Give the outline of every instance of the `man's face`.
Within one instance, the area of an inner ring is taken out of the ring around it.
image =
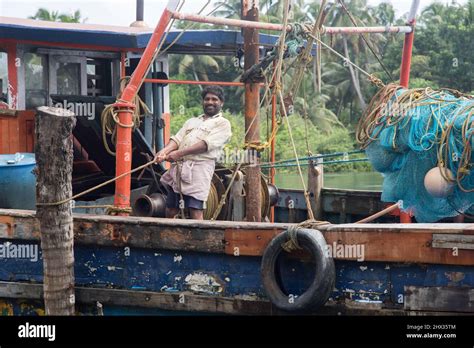
[[[208,116],[213,116],[220,112],[222,108],[223,104],[223,103],[216,95],[211,93],[207,93],[203,100],[203,105],[204,113]]]

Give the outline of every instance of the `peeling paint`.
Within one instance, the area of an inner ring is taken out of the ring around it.
[[[258,300],[260,298],[255,294],[245,294],[243,295],[235,295],[234,298],[235,299],[245,300],[252,301]]]
[[[7,302],[0,301],[0,314],[3,316],[10,316],[14,315],[13,306],[13,305]]]
[[[169,271],[165,274],[168,275],[172,273],[171,269],[170,271]]]
[[[107,269],[110,271],[122,270],[124,268],[120,267],[112,266],[107,266]]]
[[[218,281],[217,283],[216,277],[200,272],[196,273],[188,274],[185,279],[186,284],[188,288],[192,291],[202,293],[211,294],[215,294],[222,293],[223,289],[222,285]]]
[[[90,273],[94,273],[98,268],[92,267],[91,265],[92,261],[88,261],[83,264],[88,268]]]
[[[225,277],[225,279],[223,279],[227,282],[230,282],[231,281],[229,277]]]
[[[458,282],[464,279],[465,278],[465,274],[462,272],[445,272],[445,276],[452,282]]]
[[[359,269],[360,267],[361,271],[363,271],[367,270],[368,267],[366,266],[360,266]]]
[[[176,262],[180,263],[182,260],[182,256],[180,255],[175,254],[174,259],[173,257],[173,262],[177,263]]]

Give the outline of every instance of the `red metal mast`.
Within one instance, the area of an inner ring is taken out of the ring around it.
[[[114,105],[118,115],[116,151],[116,177],[131,170],[132,158],[132,126],[132,114],[136,106],[132,102],[142,83],[143,79],[149,68],[154,58],[158,46],[172,18],[171,11],[176,10],[179,0],[170,0],[164,10],[152,36],[129,82],[123,92],[121,96]],[[126,175],[116,181],[115,190],[114,205],[118,208],[130,208],[131,175]],[[128,215],[125,213],[120,213],[120,215]]]
[[[404,87],[408,88],[409,82],[411,62],[412,51],[414,39],[414,32],[416,19],[415,19],[420,0],[414,0],[412,3],[409,15],[407,24],[412,28],[411,32],[405,34],[405,38],[404,43],[402,56],[400,76],[400,85]]]

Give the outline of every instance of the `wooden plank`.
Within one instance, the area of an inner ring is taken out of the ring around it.
[[[449,249],[432,248],[432,233],[423,233],[419,232],[413,233],[383,232],[341,232],[323,231],[327,243],[334,250],[334,246],[355,246],[363,247],[364,261],[408,262],[419,263],[460,265],[474,265],[474,250],[459,250],[455,252]],[[355,259],[347,257],[336,257],[336,259]]]
[[[26,146],[27,152],[33,152],[34,148],[35,141],[34,132],[34,121],[32,120],[27,120],[25,121],[26,125]]]
[[[240,256],[240,255],[253,256],[259,256],[263,254],[263,252],[270,241],[282,231],[277,229],[271,230],[258,230],[246,231],[231,229],[225,229],[225,253],[229,255]]]
[[[95,305],[98,301],[104,306],[122,306],[144,308],[152,308],[177,311],[204,312],[219,314],[244,315],[288,315],[288,313],[280,311],[267,300],[255,298],[226,297],[197,295],[189,292],[175,293],[165,293],[145,291],[139,291],[112,289],[76,287],[76,301],[82,304]],[[452,315],[469,314],[464,312],[447,312],[443,310],[438,313],[430,311],[411,310],[406,308],[386,308],[384,304],[362,303],[346,299],[345,301],[337,303],[330,301],[317,311],[310,314],[317,315],[426,315],[441,314]],[[7,299],[20,299],[43,300],[43,285],[11,282],[0,282],[0,303]]]
[[[474,250],[474,235],[469,235],[447,234],[433,234],[433,241],[432,246],[435,248],[445,248],[452,249],[454,248],[468,250]]]
[[[0,238],[13,238],[13,231],[12,227],[14,223],[14,218],[9,216],[0,216]]]
[[[239,229],[244,230],[254,229],[258,230],[267,229],[271,230],[275,228],[284,230],[293,224],[285,223],[255,222],[231,221],[212,221],[171,219],[129,216],[128,217],[104,215],[82,214],[73,214],[75,221],[99,222],[103,223],[122,224],[145,226],[151,226],[160,227],[167,226],[172,227],[195,228],[218,229],[224,230],[227,228]],[[0,209],[0,216],[6,215],[6,216],[30,218],[35,218],[35,211],[8,209]]]
[[[403,262],[461,265],[474,265],[474,250],[461,250],[441,249],[431,247],[432,239],[432,233],[412,233],[380,232],[343,232],[323,231],[327,243],[334,259],[366,261]],[[280,231],[261,231],[256,234],[252,231],[226,230],[225,239],[226,243],[225,254],[235,255],[236,250],[240,255],[255,256],[261,256],[270,241]]]
[[[98,301],[104,306],[111,305],[144,308],[154,308],[166,310],[181,311],[189,311],[247,315],[276,314],[284,314],[272,306],[270,302],[256,299],[245,299],[225,297],[198,295],[191,292],[169,293],[165,293],[146,291],[139,291],[112,289],[75,287],[76,302],[84,304],[95,305]],[[31,284],[8,282],[0,282],[0,298],[11,298],[43,300],[43,284]]]
[[[8,125],[9,129],[8,131],[9,153],[12,154],[16,153],[20,151],[20,147],[19,146],[20,142],[19,135],[18,118],[13,118],[8,121]]]
[[[20,112],[20,116],[18,118],[18,127],[19,147],[19,151],[22,152],[28,152],[27,143],[27,127],[25,119],[24,121],[24,117]]]
[[[21,110],[15,112],[16,118],[11,120],[15,122],[15,130],[12,134],[11,126],[8,126],[10,130],[8,137],[2,140],[0,135],[0,153],[14,153],[19,151],[22,152],[34,152],[34,126],[35,110]],[[0,116],[0,133],[5,132],[6,123],[4,123],[5,119],[2,120],[2,116]],[[4,143],[9,141],[10,138],[10,144],[7,144],[10,150],[5,151],[4,147]],[[13,152],[13,150],[16,146],[17,150]]]
[[[9,148],[9,137],[8,133],[9,127],[8,129],[9,124],[9,120],[4,118],[0,118],[0,153],[4,154],[8,154],[10,153]]]
[[[81,244],[112,246],[122,246],[217,253],[235,254],[235,247],[238,247],[239,255],[256,256],[262,255],[270,240],[277,234],[287,229],[290,224],[248,223],[241,227],[239,222],[233,222],[184,220],[75,214],[74,219],[75,242]],[[363,261],[407,262],[460,265],[474,265],[474,250],[452,250],[445,248],[432,248],[433,232],[439,231],[469,235],[473,224],[440,224],[441,226],[430,224],[363,224],[359,225],[349,224],[342,226],[326,225],[319,228],[325,236],[327,242],[336,252],[340,248],[363,247]],[[14,219],[9,221],[11,228],[4,224],[2,229],[12,232],[4,238],[31,239],[38,239],[38,227],[32,211],[0,210],[0,217]],[[340,258],[337,252],[333,255],[338,259],[355,260],[354,255],[345,254]]]
[[[363,224],[348,224],[330,225],[319,228],[331,232],[372,232],[377,233],[382,232],[405,233],[440,233],[447,234],[449,233],[474,234],[474,224],[464,223],[414,223],[410,224],[392,223],[367,223]]]
[[[113,224],[100,222],[78,221],[74,220],[74,225],[75,241],[80,244],[93,245],[122,246],[175,250],[197,251],[201,252],[220,253],[224,253],[224,231],[216,229],[193,229],[181,227],[159,226],[160,227],[147,225],[139,226],[132,224],[125,224],[121,223]]]
[[[427,287],[405,286],[405,302],[404,306],[406,310],[425,311],[458,312],[474,313],[474,289],[461,287]]]

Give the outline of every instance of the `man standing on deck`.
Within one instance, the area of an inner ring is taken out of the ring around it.
[[[220,86],[208,86],[202,92],[204,114],[187,120],[175,136],[171,137],[170,141],[155,157],[156,162],[168,161],[173,162],[170,169],[162,176],[160,182],[167,186],[168,192],[166,203],[166,218],[173,218],[179,213],[180,209],[190,208],[190,218],[202,220],[203,216],[204,205],[207,200],[215,167],[216,160],[220,157],[223,147],[231,138],[231,126],[229,121],[223,117],[221,112],[224,102],[224,92]]]

